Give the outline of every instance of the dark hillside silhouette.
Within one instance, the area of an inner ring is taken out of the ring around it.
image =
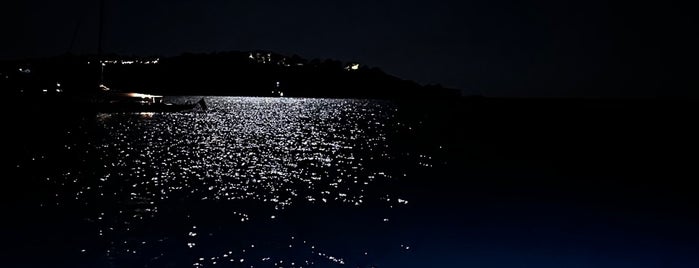
[[[377,68],[372,68],[351,62],[347,63],[330,59],[322,60],[316,59],[308,61],[296,55],[289,57],[266,51],[253,51],[251,52],[226,52],[206,54],[194,54],[188,53],[173,57],[165,58],[109,55],[101,57],[104,64],[104,82],[110,89],[125,91],[135,91],[168,95],[220,95],[243,96],[279,96],[281,91],[285,97],[384,98],[416,98],[458,96],[460,92],[436,85],[422,86],[416,83],[389,75]],[[96,88],[99,75],[99,61],[90,56],[63,56],[51,58],[19,61],[6,61],[1,64],[0,71],[3,75],[1,85],[3,90],[27,95],[56,93],[59,87],[62,94],[75,94],[88,93]]]

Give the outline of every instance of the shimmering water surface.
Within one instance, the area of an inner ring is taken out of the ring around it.
[[[391,216],[410,204],[399,192],[386,186],[405,178],[412,169],[431,166],[429,156],[405,157],[411,153],[393,148],[398,132],[410,131],[413,126],[397,120],[397,105],[384,101],[255,98],[208,98],[210,110],[178,113],[97,114],[92,126],[65,130],[61,151],[31,156],[32,161],[53,162],[49,157],[75,157],[61,160],[62,165],[45,165],[41,176],[52,195],[38,204],[60,214],[64,210],[77,214],[81,222],[74,241],[66,245],[68,253],[78,253],[74,261],[101,265],[132,266],[183,266],[206,267],[236,263],[247,267],[260,266],[296,267],[338,265],[373,265],[387,254],[410,253],[411,234],[386,231],[399,222]],[[75,138],[73,131],[86,131],[83,137]]]
[[[6,140],[6,147],[15,160],[4,180],[2,235],[4,240],[0,267],[500,267],[697,267],[699,243],[695,199],[680,179],[659,186],[654,179],[643,179],[649,159],[637,143],[648,140],[633,131],[624,132],[616,120],[588,122],[581,118],[571,123],[525,115],[508,120],[522,111],[512,108],[501,111],[471,105],[367,100],[206,97],[210,110],[179,113],[87,114],[18,113],[11,117],[14,136]],[[181,102],[200,98],[174,98],[170,101]],[[646,123],[628,126],[635,130]]]

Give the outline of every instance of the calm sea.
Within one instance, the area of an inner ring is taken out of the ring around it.
[[[659,188],[639,176],[648,162],[627,131],[610,121],[590,122],[580,115],[574,123],[562,123],[553,119],[532,119],[537,113],[512,119],[505,111],[460,103],[430,103],[327,99],[205,97],[210,110],[175,113],[49,115],[52,111],[13,115],[14,137],[5,143],[14,160],[4,179],[2,267],[499,267],[698,267],[696,207],[685,202],[693,196],[674,187]],[[200,98],[171,98],[179,103]]]

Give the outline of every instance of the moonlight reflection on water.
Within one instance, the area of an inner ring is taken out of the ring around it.
[[[99,123],[110,134],[99,147],[106,158],[115,160],[108,164],[105,180],[116,174],[129,181],[140,191],[131,194],[134,199],[155,200],[167,198],[172,192],[184,192],[191,197],[220,200],[253,200],[268,203],[279,210],[301,200],[309,202],[328,202],[329,200],[358,205],[364,202],[363,189],[376,180],[388,179],[392,177],[378,167],[366,167],[371,161],[390,160],[386,136],[390,129],[385,122],[391,120],[393,111],[389,107],[377,106],[370,102],[297,99],[247,99],[226,99],[220,104],[229,107],[229,111],[210,113],[163,114],[147,120],[120,120],[121,118],[103,118]]]
[[[55,205],[82,206],[93,212],[86,216],[100,242],[92,242],[80,251],[96,260],[104,257],[112,263],[135,265],[166,266],[171,262],[189,261],[196,267],[237,264],[244,266],[267,265],[290,267],[353,263],[371,264],[369,249],[376,245],[343,242],[341,233],[355,227],[383,230],[381,226],[393,223],[388,216],[390,210],[408,205],[408,201],[375,185],[387,185],[405,176],[405,170],[418,163],[396,163],[398,156],[390,137],[400,131],[406,131],[411,127],[397,120],[397,107],[389,102],[357,100],[246,98],[209,98],[210,112],[155,114],[99,114],[96,123],[98,138],[92,146],[85,144],[66,145],[66,150],[85,148],[95,151],[100,167],[85,165],[65,168],[61,176],[46,179],[58,185]],[[339,229],[326,232],[326,242],[311,234],[317,221],[322,225],[334,225]],[[353,207],[371,207],[369,214],[341,216],[329,211],[343,211]],[[386,241],[381,247],[396,247],[403,251],[410,250],[405,241]],[[293,224],[309,224],[308,238],[294,236],[300,232]],[[317,243],[342,251],[334,255]]]
[[[686,174],[671,180],[671,165],[658,165],[646,147],[638,146],[655,138],[642,108],[623,102],[558,102],[521,100],[401,101],[206,97],[211,109],[206,112],[130,114],[86,114],[82,111],[49,113],[48,109],[28,109],[7,119],[13,127],[4,147],[14,156],[13,173],[3,178],[2,210],[2,267],[331,267],[510,267],[523,265],[550,267],[697,267],[696,200]],[[677,140],[676,145],[696,145],[691,131],[683,125],[663,140]],[[691,172],[691,164],[675,172]],[[674,135],[687,132],[685,139]]]

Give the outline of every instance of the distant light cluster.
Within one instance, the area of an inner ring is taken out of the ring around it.
[[[260,64],[266,64],[277,65],[281,66],[290,67],[291,65],[286,57],[274,55],[273,54],[268,52],[264,53],[258,52],[250,52],[248,57],[252,62]]]
[[[346,71],[356,71],[360,69],[360,64],[358,63],[349,63],[345,68]]]
[[[145,65],[158,64],[160,63],[160,59],[156,58],[157,59],[152,59],[144,60],[140,59],[132,60],[103,60],[99,62],[103,65],[103,66],[108,64],[115,65],[134,65],[132,64],[141,65]]]

